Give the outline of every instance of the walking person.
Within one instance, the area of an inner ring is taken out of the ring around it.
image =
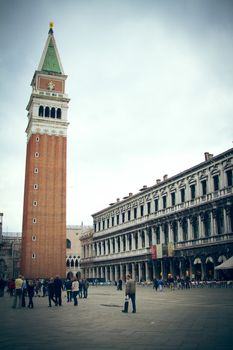
[[[83,284],[83,288],[84,298],[87,298],[88,294],[89,283],[87,279],[84,279]]]
[[[74,302],[74,306],[78,306],[78,302],[79,286],[79,282],[77,278],[78,277],[74,277],[72,284],[72,294]]]
[[[27,287],[27,291],[29,299],[28,308],[34,308],[33,300],[34,294],[34,287],[35,287],[33,282],[34,281],[30,280],[29,279]]]
[[[132,305],[132,309],[133,309],[132,313],[136,313],[136,283],[134,279],[133,280],[131,276],[129,273],[126,277],[126,283],[125,292],[125,296],[131,299]],[[125,301],[124,308],[122,311],[122,312],[127,313],[128,311],[128,302],[126,302]]]
[[[122,290],[122,281],[120,278],[118,281],[117,290]]]
[[[14,295],[15,285],[15,281],[13,278],[9,280],[7,286],[8,284],[8,290],[11,297]]]
[[[65,282],[65,287],[67,295],[67,302],[71,302],[72,296],[72,281],[68,278]]]
[[[61,298],[63,286],[61,278],[57,275],[54,280],[54,291],[55,295],[56,305],[62,306],[62,298]]]
[[[55,305],[57,305],[56,302],[55,298],[54,297],[55,292],[54,287],[54,279],[51,277],[48,284],[48,296],[49,306],[47,307],[52,307],[52,305],[51,301],[53,301]]]
[[[154,277],[153,284],[153,289],[156,289],[157,292],[158,286],[158,280],[155,278]]]
[[[79,298],[82,298],[83,297],[84,285],[84,281],[85,280],[81,279],[79,281]],[[77,279],[78,281],[78,278]]]
[[[0,281],[0,297],[3,297],[4,295],[4,291],[7,284],[7,283],[1,276]]]
[[[22,290],[23,280],[21,275],[19,275],[17,279],[15,281],[15,294],[13,303],[12,308],[16,308],[18,303],[18,308],[21,308],[22,306]]]
[[[26,307],[26,303],[27,287],[27,283],[26,279],[22,276],[23,283],[22,286],[22,307]]]
[[[164,283],[162,278],[161,277],[158,281],[158,283],[159,291],[162,292],[163,290]]]

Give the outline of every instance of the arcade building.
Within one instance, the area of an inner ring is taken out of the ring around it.
[[[215,270],[215,267],[233,255],[233,188],[232,184],[233,154],[233,149],[230,149],[216,156],[206,152],[204,161],[170,178],[165,174],[162,180],[158,179],[155,184],[149,187],[143,186],[135,196],[132,193],[92,215],[93,217],[94,232],[81,238],[81,268],[84,275],[88,278],[101,278],[112,281],[125,278],[126,273],[131,273],[137,281],[148,281],[162,276],[165,280],[170,273],[175,277],[185,278],[187,276],[199,280],[224,279],[223,272]]]

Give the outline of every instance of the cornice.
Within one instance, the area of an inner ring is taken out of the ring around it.
[[[116,211],[121,207],[126,206],[130,204],[130,207],[133,201],[140,201],[140,198],[147,196],[153,196],[153,198],[156,198],[156,194],[171,183],[172,186],[175,181],[180,181],[183,185],[184,177],[187,177],[190,173],[190,181],[194,183],[198,177],[194,177],[199,174],[192,174],[193,172],[197,173],[199,169],[203,171],[207,169],[211,166],[209,170],[211,173],[212,167],[215,167],[216,162],[225,160],[233,155],[233,148],[232,148],[214,157],[209,160],[202,162],[194,166],[159,183],[152,186],[148,187],[142,191],[128,197],[127,198],[112,204],[110,207],[106,207],[103,209],[93,214],[92,213],[93,220],[97,216],[101,216],[101,214],[106,214],[111,212],[115,210]]]

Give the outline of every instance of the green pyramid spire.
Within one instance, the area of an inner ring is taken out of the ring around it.
[[[58,73],[58,74],[62,74],[62,70],[59,64],[59,59],[58,59],[56,51],[53,36],[51,32],[50,36],[51,35],[50,39],[45,56],[42,68],[42,71]]]

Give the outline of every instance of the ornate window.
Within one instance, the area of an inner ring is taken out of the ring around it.
[[[43,117],[44,115],[44,108],[45,107],[41,106],[39,108],[39,114],[38,112],[39,116]]]
[[[55,118],[55,109],[53,106],[51,109],[51,118]]]
[[[50,115],[50,110],[48,106],[45,108],[45,117],[49,117]]]
[[[66,239],[66,247],[67,249],[71,249],[71,241],[68,239]]]
[[[57,119],[61,119],[61,110],[59,107],[57,110]]]
[[[229,187],[233,185],[233,183],[232,179],[233,181],[232,176],[232,170],[227,170],[229,171],[226,171],[227,182],[227,186]]]
[[[191,200],[194,200],[196,195],[196,191],[195,184],[191,184],[193,185],[190,185],[190,190]]]
[[[218,191],[219,189],[219,175],[215,175],[214,177],[213,175],[213,181],[214,191]]]

